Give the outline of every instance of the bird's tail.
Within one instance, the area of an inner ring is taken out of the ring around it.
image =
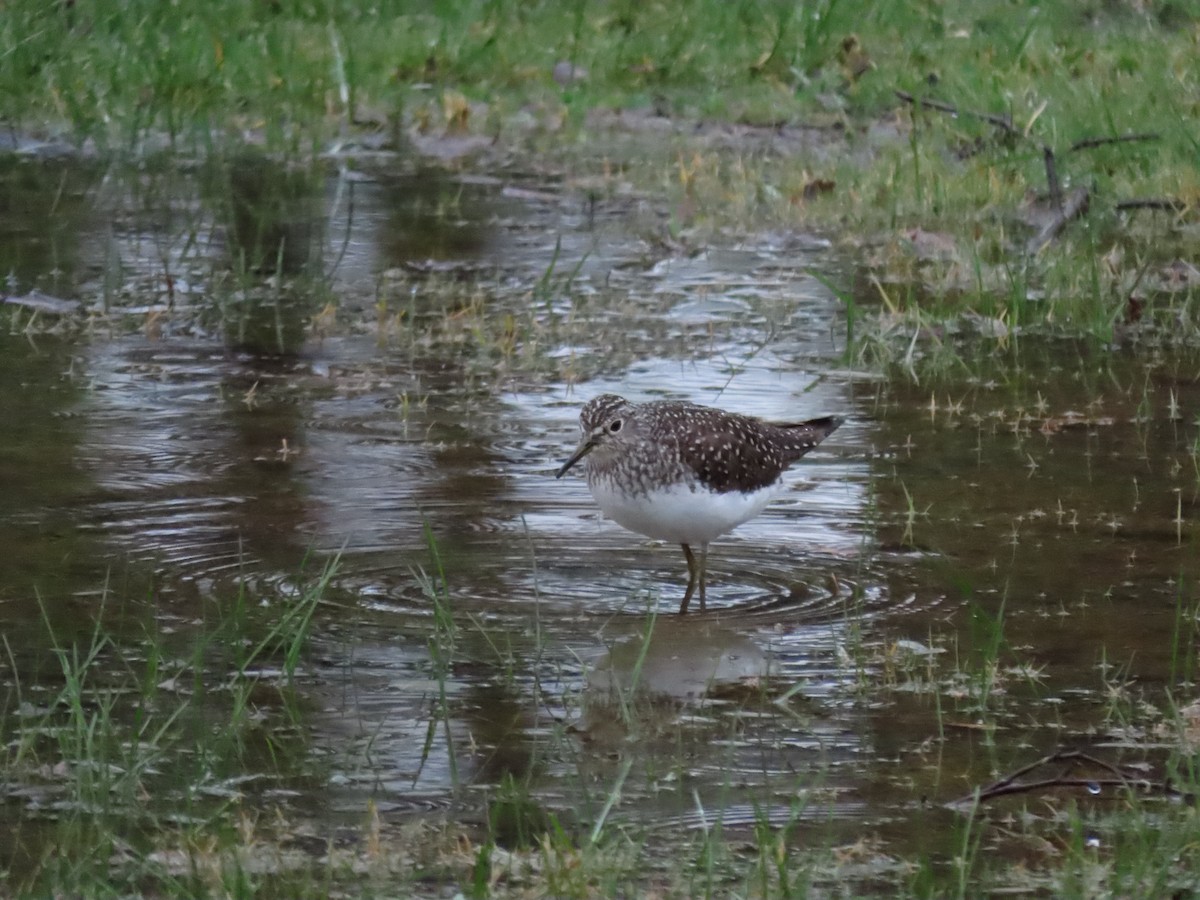
[[[792,449],[802,455],[818,445],[842,424],[844,420],[840,417],[834,416],[828,416],[797,423],[782,423],[776,426],[787,432],[791,442]]]

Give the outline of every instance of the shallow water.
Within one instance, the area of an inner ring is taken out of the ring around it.
[[[817,240],[773,234],[691,255],[673,255],[648,239],[646,201],[617,194],[594,205],[568,182],[503,172],[482,177],[416,170],[316,178],[305,203],[271,214],[322,238],[284,290],[234,270],[231,233],[203,176],[141,180],[25,161],[4,170],[11,291],[82,300],[85,312],[60,320],[15,304],[0,342],[0,468],[7,563],[0,575],[10,712],[18,685],[57,684],[49,643],[85,642],[102,614],[118,661],[136,666],[153,634],[188,656],[188,642],[241,596],[249,609],[249,642],[331,558],[339,559],[282,726],[261,761],[212,773],[213,786],[330,829],[360,823],[369,798],[385,816],[444,814],[485,823],[487,802],[507,777],[525,784],[536,803],[569,822],[593,822],[619,780],[621,797],[609,816],[661,832],[797,820],[832,844],[871,831],[890,852],[949,854],[954,818],[936,805],[1064,743],[1111,749],[1129,740],[1107,718],[1111,679],[1132,683],[1155,704],[1189,677],[1196,598],[1197,383],[1190,373],[1109,350],[1050,343],[987,347],[1023,361],[1020,373],[918,386],[894,385],[844,367],[842,307],[809,271],[841,266]],[[794,469],[794,488],[763,515],[712,546],[708,613],[674,616],[687,573],[678,547],[652,544],[601,519],[581,477],[552,477],[575,443],[580,404],[605,390],[640,399],[679,397],[775,419],[842,414],[848,422]],[[229,656],[205,655],[213,721],[222,721]],[[291,345],[327,295],[341,308],[341,324]],[[232,325],[263,313],[269,338],[230,339]],[[194,787],[164,777],[153,802],[165,810]],[[17,220],[58,196],[71,205],[46,219]],[[281,717],[279,701],[261,698],[264,720]],[[452,633],[436,615],[434,598],[451,613]],[[24,808],[36,820],[45,796]]]

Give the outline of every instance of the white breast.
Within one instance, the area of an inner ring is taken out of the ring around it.
[[[703,545],[759,514],[785,488],[782,479],[765,488],[749,493],[736,492],[716,493],[700,486],[693,489],[685,484],[679,483],[644,494],[629,494],[614,488],[610,479],[598,478],[589,482],[590,490],[604,514],[626,528],[655,539],[677,543]]]

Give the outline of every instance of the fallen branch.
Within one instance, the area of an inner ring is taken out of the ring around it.
[[[1115,204],[1115,208],[1122,211],[1147,209],[1177,212],[1184,212],[1189,208],[1189,204],[1176,198],[1148,198],[1122,201]]]
[[[959,109],[951,104],[922,97],[918,98],[907,92],[896,89],[895,93],[900,99],[913,105],[951,114],[955,116],[964,115],[985,121],[995,126],[1008,134],[1022,138],[1026,137],[1012,124],[1010,117]]]
[[[1042,149],[1050,199],[1054,207],[1061,217],[1064,212],[1063,199],[1061,187],[1058,177],[1055,159],[1053,151],[1050,147],[1044,145]]]
[[[1039,252],[1058,235],[1069,221],[1085,214],[1088,210],[1090,197],[1086,189],[1081,188],[1064,197],[1057,169],[1056,154],[1052,148],[1014,126],[1010,117],[963,109],[949,103],[916,96],[906,91],[895,90],[896,97],[916,107],[933,110],[955,116],[966,116],[989,123],[1008,135],[1033,143],[1042,150],[1049,199],[1057,214],[1026,243],[1026,251],[1031,254]],[[1160,140],[1160,134],[1148,132],[1113,136],[1090,137],[1075,141],[1066,152],[1075,152],[1112,144]],[[1116,210],[1157,209],[1181,212],[1188,208],[1188,204],[1173,198],[1155,198],[1151,199],[1122,201],[1116,204]]]
[[[1173,788],[1166,782],[1158,782],[1142,777],[1131,777],[1114,765],[1082,751],[1059,751],[1024,766],[986,787],[953,801],[950,805],[957,806],[980,803],[999,797],[1058,788],[1083,788],[1095,793],[1107,787],[1139,791],[1143,793],[1156,793],[1190,802],[1194,799],[1191,795]],[[1031,781],[1020,781],[1022,777],[1038,769],[1056,763],[1064,763],[1065,767],[1060,775]],[[1083,765],[1090,765],[1108,773],[1109,777],[1095,778],[1082,778],[1066,773]]]
[[[1106,788],[1138,788],[1147,793],[1153,785],[1149,780],[1144,779],[1133,781],[1124,778],[1096,779],[1061,777],[1054,777],[1031,782],[1023,782],[990,788],[980,793],[979,802],[1003,796],[1024,793],[1030,793],[1053,788],[1084,788],[1094,793]],[[953,802],[959,804],[975,800],[972,794]]]
[[[1063,213],[1063,200],[1060,182],[1058,178],[1054,150],[1048,145],[1040,142],[1015,127],[1009,117],[961,109],[951,104],[924,98],[918,98],[907,92],[896,90],[896,95],[901,99],[915,106],[927,108],[957,116],[964,115],[987,122],[999,128],[1006,134],[1037,144],[1042,150],[1049,194],[1056,209]],[[1051,234],[1051,238],[1061,229],[1061,225]]]
[[[1096,137],[1083,139],[1071,145],[1069,152],[1098,147],[1108,144],[1147,141],[1155,141],[1160,139],[1160,135],[1156,133],[1134,133],[1130,134],[1110,137]]]
[[[1090,202],[1090,191],[1086,188],[1080,187],[1071,192],[1060,204],[1055,214],[1026,244],[1026,252],[1032,255],[1037,253],[1053,240],[1063,229],[1068,222],[1086,213]]]

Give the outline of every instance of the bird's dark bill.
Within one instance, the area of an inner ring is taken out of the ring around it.
[[[585,456],[595,447],[595,443],[589,440],[582,443],[575,452],[562,466],[556,474],[556,478],[560,478]]]

